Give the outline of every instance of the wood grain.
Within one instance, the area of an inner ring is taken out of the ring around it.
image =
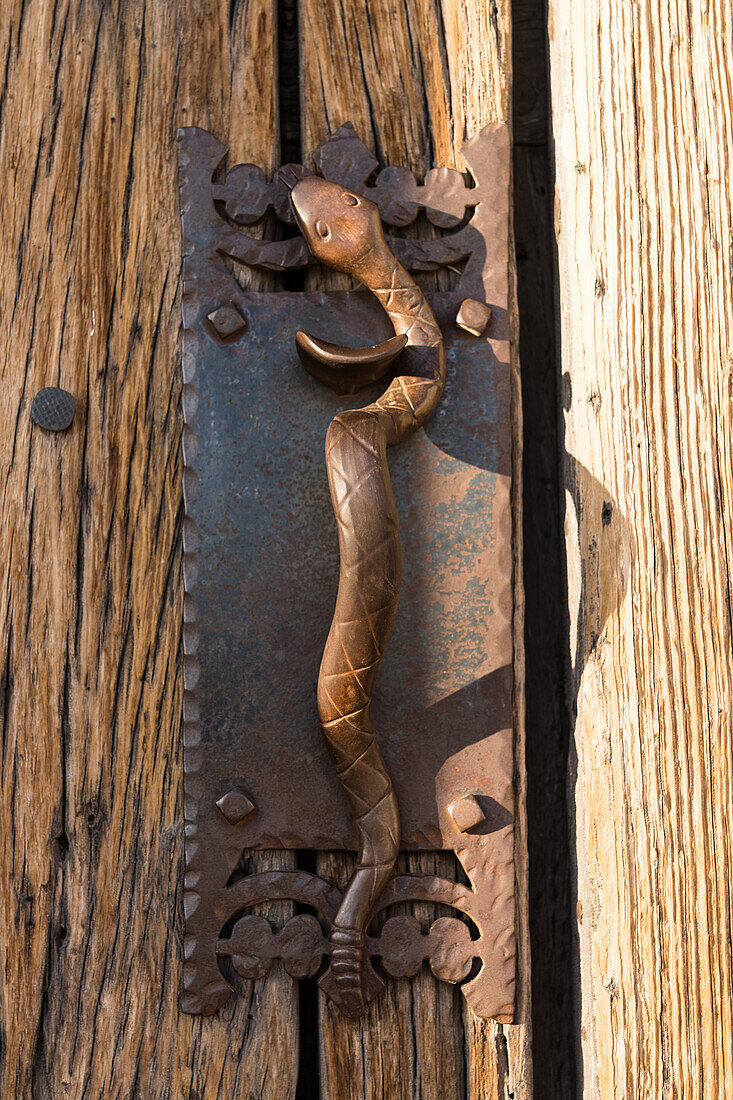
[[[0,631],[1,728],[0,876],[11,888],[1,891],[0,1095],[17,1098],[256,1098],[284,1100],[295,1095],[298,1045],[297,1003],[293,983],[278,969],[210,1019],[179,1014],[182,847],[180,491],[180,259],[175,134],[178,124],[202,124],[230,142],[232,158],[274,167],[279,160],[275,62],[276,24],[273,0],[109,2],[8,0],[0,14],[0,169],[0,230],[5,260],[0,306],[7,325],[1,363],[0,487],[2,493]],[[438,8],[425,3],[398,10],[400,55],[392,56],[391,11],[377,4],[370,13],[381,45],[363,70],[353,62],[368,39],[364,11],[353,7],[340,33],[355,52],[346,63],[336,38],[330,65],[304,54],[306,144],[313,149],[331,127],[315,78],[325,81],[328,102],[356,122],[378,85],[386,96],[373,127],[362,130],[382,155],[423,170],[435,163],[452,163],[463,138],[491,118],[509,117],[509,8],[476,3]],[[348,1097],[361,1079],[365,1096],[529,1097],[526,931],[523,927],[519,1024],[511,1029],[461,1018],[461,995],[425,974],[410,988],[403,984],[381,1023],[367,1022],[346,1039],[342,1019],[328,1023],[322,1008],[324,1095]],[[78,413],[68,434],[53,437],[31,426],[28,409],[37,389],[59,383],[75,395]],[[302,44],[323,31],[329,8],[305,5]],[[293,865],[292,854],[250,856],[250,868]],[[332,85],[357,73],[355,99]],[[405,31],[416,35],[410,64],[403,74]],[[263,276],[251,276],[254,287],[275,286]],[[516,614],[516,638],[521,639],[521,601]],[[521,698],[517,765],[521,772]],[[520,889],[527,873],[520,848]]]
[[[733,1021],[730,881],[733,873],[731,703],[733,676],[731,627],[733,296],[731,161],[733,142],[733,13],[727,0],[691,4],[668,0],[589,1],[550,0],[552,93],[557,179],[557,219],[565,390],[567,535],[576,774],[575,780],[583,1096],[592,1098],[728,1096],[733,1084]]]
[[[7,0],[0,16],[0,173],[0,231],[4,261],[0,297],[5,333],[0,361],[1,667],[0,902],[0,1096],[18,1099],[293,1097],[297,1064],[297,1007],[292,980],[277,972],[213,1019],[195,1019],[179,1015],[182,849],[180,487],[180,260],[175,130],[182,123],[200,124],[230,138],[234,157],[273,167],[279,160],[272,0],[108,2]],[[78,412],[69,433],[51,436],[30,424],[30,403],[38,388],[57,383],[74,393]]]
[[[326,997],[320,996],[320,1078],[321,1096],[331,1098],[357,1096],[366,1100],[380,1100],[384,1097],[440,1097],[446,1100],[463,1100],[466,1095],[466,1075],[462,1013],[463,995],[457,987],[436,981],[428,967],[423,967],[418,976],[408,981],[387,980],[387,988],[359,1021],[348,1021]],[[455,860],[449,853],[400,855],[396,872],[419,871],[455,877]],[[319,856],[319,874],[343,888],[356,862],[353,856],[332,852]],[[452,915],[448,908],[431,905],[399,906],[389,912],[410,912],[423,922],[439,915]]]
[[[458,154],[463,141],[490,120],[508,119],[511,93],[511,35],[509,2],[487,5],[477,0],[424,0],[407,4],[378,0],[367,5],[355,0],[301,0],[302,151],[307,156],[347,119],[384,164],[404,164],[421,175],[435,165],[462,166]],[[476,1020],[461,1004],[461,994],[437,982],[428,971],[413,983],[390,982],[387,995],[360,1021],[347,1021],[321,999],[321,1096],[328,1098],[353,1095],[343,1091],[345,1080],[355,1081],[365,1097],[440,1097],[446,1100],[530,1097],[528,955],[526,928],[526,863],[524,855],[523,698],[518,698],[519,843],[518,876],[520,920],[520,986],[517,1025],[512,1028]],[[455,875],[451,856],[444,854],[411,855],[411,869]],[[331,854],[320,858],[321,873],[339,880],[346,878],[349,858]],[[518,582],[515,626],[517,678],[522,684],[522,582]],[[517,372],[514,381],[515,468],[518,489],[521,423]],[[517,506],[515,529],[518,547],[521,527]]]

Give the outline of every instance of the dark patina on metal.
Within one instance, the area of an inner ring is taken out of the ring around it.
[[[289,165],[270,181],[253,165],[222,169],[227,149],[206,132],[193,127],[179,132],[184,258],[184,703],[186,853],[184,1010],[214,1012],[232,992],[217,959],[225,954],[243,977],[260,977],[277,958],[295,978],[326,968],[320,983],[346,1013],[356,1016],[384,985],[371,960],[393,977],[410,977],[426,958],[439,978],[461,982],[479,959],[479,972],[462,987],[477,1015],[512,1019],[515,974],[512,747],[511,457],[508,298],[509,141],[504,126],[488,126],[462,150],[471,178],[453,169],[435,169],[421,185],[404,168],[382,170],[347,124],[313,158],[318,177]],[[234,880],[232,874],[245,847],[357,848],[360,868],[344,894],[313,874],[275,871]],[[256,294],[242,290],[232,271],[236,263],[283,271],[317,260],[356,275],[371,291]],[[424,875],[393,875],[401,828],[403,849],[454,849],[472,885]],[[412,917],[391,917],[373,934],[374,918],[392,905],[413,899],[449,905],[465,918],[441,917],[423,931]],[[362,229],[384,242],[365,265],[326,247],[366,215]],[[278,931],[248,909],[278,897],[315,909],[321,919],[299,914]],[[283,241],[256,240],[242,231],[271,210],[306,234]],[[461,267],[454,291],[423,295],[406,272]],[[387,226],[408,226],[421,211],[445,235],[426,240],[383,234],[372,203]],[[341,542],[341,588],[319,680],[318,672],[333,612],[340,557],[322,452],[329,431],[328,472]],[[415,418],[445,346],[445,389]],[[388,463],[396,504],[391,505],[386,462],[364,458],[403,438]],[[380,398],[377,382],[391,371],[396,377]],[[401,542],[402,586],[395,620]],[[370,435],[382,415],[385,438]]]
[[[73,395],[69,392],[59,387],[45,387],[38,392],[34,398],[31,408],[31,417],[37,425],[47,431],[62,431],[67,429],[73,421],[75,410],[75,403]]]

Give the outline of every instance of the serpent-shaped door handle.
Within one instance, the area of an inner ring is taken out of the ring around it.
[[[350,392],[383,376],[400,353],[400,371],[381,396],[365,408],[340,412],[330,424],[326,438],[326,458],[331,497],[339,532],[340,572],[336,605],[319,672],[317,694],[319,718],[340,783],[348,799],[359,838],[358,864],[347,886],[330,935],[332,967],[321,983],[349,1015],[359,1015],[376,993],[374,972],[363,966],[364,935],[373,907],[391,876],[400,846],[400,819],[396,797],[373,730],[370,706],[378,666],[395,620],[401,577],[401,552],[397,517],[385,450],[413,434],[435,410],[445,385],[445,354],[441,330],[425,297],[387,245],[376,204],[332,182],[316,177],[304,177],[291,190],[292,205],[305,240],[317,261],[359,279],[378,299],[394,325],[396,337],[368,349],[337,348],[303,332],[297,335],[298,351],[308,371],[340,392]]]

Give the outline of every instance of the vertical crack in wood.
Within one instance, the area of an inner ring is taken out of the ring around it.
[[[575,908],[567,798],[570,734],[565,698],[567,584],[560,495],[560,442],[555,411],[559,405],[559,364],[555,316],[556,260],[553,233],[553,191],[549,147],[549,80],[545,2],[541,0],[514,0],[512,7],[514,92],[514,213],[523,417],[523,531],[525,610],[527,815],[530,874],[529,920],[533,962],[532,975],[533,1058],[535,1069],[535,1100],[561,1095],[572,1100],[576,1090],[574,985],[577,962],[573,938]]]
[[[277,0],[277,20],[278,38],[277,61],[281,164],[300,163],[302,158],[300,112],[299,10],[298,0]],[[317,977],[301,979],[297,984],[299,1008],[299,1050],[296,1100],[316,1100],[320,1092],[319,1075],[319,1058],[320,1034],[318,1008]],[[316,852],[300,851],[296,857],[297,869],[316,872]],[[300,271],[282,277],[288,290],[302,289],[304,278]],[[302,907],[298,906],[295,911],[302,912]]]
[[[299,20],[298,0],[278,0],[278,81],[281,164],[301,163],[300,91],[298,27]]]

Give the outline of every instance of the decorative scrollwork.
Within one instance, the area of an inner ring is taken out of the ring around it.
[[[438,917],[425,932],[414,917],[403,915],[388,917],[379,933],[364,936],[364,984],[371,1000],[385,988],[383,980],[374,969],[373,960],[378,959],[385,973],[394,978],[413,978],[426,959],[437,978],[452,983],[466,982],[462,987],[469,1003],[478,1008],[490,990],[495,994],[496,973],[491,972],[489,960],[501,957],[513,960],[514,944],[511,925],[500,924],[502,944],[487,941],[486,910],[487,895],[500,905],[505,903],[491,882],[478,890],[434,875],[411,874],[393,877],[373,909],[369,925],[388,907],[410,901],[434,902],[457,909],[464,917]],[[277,959],[294,979],[314,976],[333,952],[329,936],[343,896],[337,888],[309,872],[264,872],[238,881],[226,891],[222,907],[230,916],[217,941],[216,954],[220,960],[228,956],[236,973],[249,980],[264,977]],[[321,919],[302,913],[288,920],[280,931],[275,931],[264,917],[246,913],[246,909],[263,901],[288,899],[313,908]],[[321,979],[321,987],[338,1003],[340,994],[328,971]],[[509,864],[497,869],[506,888],[510,888],[514,869]],[[513,977],[503,991],[509,1004],[513,989]],[[482,963],[477,974],[467,982],[476,960]],[[227,933],[231,917],[240,914],[233,928]],[[212,970],[208,985],[213,989],[216,984]],[[226,982],[223,971],[219,972],[219,982]]]
[[[316,170],[326,179],[343,185],[376,203],[384,223],[400,228],[413,224],[422,210],[431,224],[443,230],[456,230],[432,241],[386,235],[391,250],[409,271],[429,271],[468,260],[481,250],[482,232],[473,224],[476,208],[486,198],[477,164],[472,164],[471,141],[461,151],[475,179],[472,187],[460,170],[445,167],[430,170],[421,185],[408,168],[388,167],[375,174],[379,164],[357,135],[351,123],[344,123],[312,157]],[[242,164],[231,167],[219,182],[213,178],[227,150],[205,131],[189,127],[178,134],[183,146],[181,157],[182,196],[186,197],[189,164],[210,165],[208,187],[211,205],[217,216],[207,219],[214,250],[245,265],[272,270],[292,270],[315,263],[301,236],[284,240],[263,240],[248,236],[242,229],[260,223],[271,210],[282,223],[292,226],[295,221],[289,197],[294,182],[308,172],[303,166],[294,164],[281,167],[270,181],[258,165]],[[484,259],[479,254],[474,265],[479,269]],[[196,184],[207,186],[206,179],[198,179]]]
[[[313,976],[319,969],[323,955],[327,952],[327,944],[318,921],[310,915],[298,915],[290,919],[280,932],[275,932],[265,918],[247,913],[238,921],[233,930],[231,938],[219,940],[217,951],[218,956],[230,956],[235,970],[241,977],[249,980],[265,977],[274,959],[280,959],[287,973],[297,979]]]
[[[433,922],[427,932],[423,932],[418,921],[413,916],[401,915],[388,918],[380,934],[366,937],[365,954],[372,958],[379,958],[384,969],[391,977],[401,979],[414,977],[427,959],[436,977],[453,984],[464,980],[469,974],[479,949],[466,923],[453,917],[441,917]],[[216,950],[219,957],[230,957],[235,972],[245,979],[253,980],[265,977],[276,960],[280,960],[286,972],[294,978],[301,979],[314,976],[320,968],[324,957],[329,955],[329,942],[316,918],[306,914],[299,914],[289,919],[280,931],[275,931],[265,918],[247,913],[237,921],[230,937],[219,939]]]

